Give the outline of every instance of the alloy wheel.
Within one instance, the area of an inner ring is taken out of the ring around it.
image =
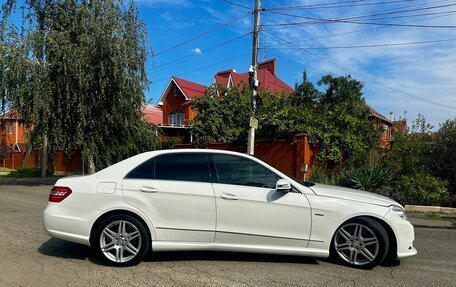
[[[334,246],[336,251],[341,258],[348,263],[353,265],[360,266],[367,265],[373,262],[377,257],[380,247],[379,241],[376,235],[368,226],[358,223],[348,223],[339,228],[336,233],[334,240]]]
[[[142,243],[141,234],[139,230],[135,225],[128,221],[122,220],[118,220],[110,223],[102,230],[100,237],[100,248],[105,257],[114,262],[119,263],[125,263],[135,258],[140,251]]]

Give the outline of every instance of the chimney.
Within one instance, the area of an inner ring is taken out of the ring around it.
[[[274,76],[276,73],[276,58],[268,60],[259,63],[259,69],[265,69],[269,70]]]
[[[394,112],[390,112],[389,116],[389,120],[392,122],[395,121],[394,114]]]

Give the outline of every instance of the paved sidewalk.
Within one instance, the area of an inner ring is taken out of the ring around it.
[[[425,216],[425,214],[421,213],[409,213],[407,214],[409,221],[415,226],[413,227],[432,228],[437,228],[456,229],[456,217],[445,217],[445,215],[444,215],[439,219],[430,219]]]

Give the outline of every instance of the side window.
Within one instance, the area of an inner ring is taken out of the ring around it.
[[[174,154],[170,154],[159,156],[155,158],[155,179],[168,180],[187,181],[210,182],[210,178],[208,158],[207,154],[201,153],[178,153]]]
[[[213,158],[218,178],[220,183],[227,184],[242,185],[270,188],[274,188],[278,179],[278,176],[266,168],[251,160],[235,156],[214,154]]]
[[[141,164],[128,173],[126,177],[124,178],[135,179],[154,179],[154,166],[155,158],[152,158]]]

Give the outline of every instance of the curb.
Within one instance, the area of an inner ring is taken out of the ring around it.
[[[443,214],[456,214],[456,208],[445,207],[435,206],[430,206],[410,205],[405,205],[405,208],[406,212],[426,213],[431,212]]]

